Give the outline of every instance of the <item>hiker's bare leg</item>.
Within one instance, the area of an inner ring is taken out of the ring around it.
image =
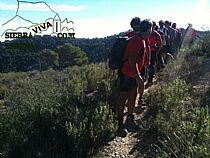
[[[128,114],[133,114],[133,113],[135,106],[137,95],[137,87],[136,87],[132,88],[132,89],[129,96],[127,104],[128,110]]]
[[[142,98],[144,91],[144,87],[139,87],[138,90],[139,98]]]
[[[120,92],[120,95],[117,102],[117,117],[119,118],[123,118],[124,108],[125,108],[125,104],[129,96],[129,92]]]
[[[139,98],[138,105],[142,105],[142,101],[143,102],[142,98],[144,91],[145,88],[143,87],[138,87],[138,93],[139,97],[137,98]]]

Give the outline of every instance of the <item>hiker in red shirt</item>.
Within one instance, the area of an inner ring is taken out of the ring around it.
[[[137,34],[139,33],[140,25],[141,21],[139,17],[136,17],[132,18],[132,19],[130,23],[131,27],[133,30],[125,34],[127,35],[125,36],[132,37]],[[149,58],[149,54],[150,50],[149,45],[149,39],[145,39],[146,45],[146,50],[147,50],[145,54],[145,63],[144,65],[148,65],[149,61],[148,63]],[[146,80],[147,72],[147,71],[145,66],[142,68],[141,75],[143,79],[145,83]]]
[[[181,33],[179,29],[175,27],[177,26],[176,23],[173,23],[172,26],[173,29],[175,29],[176,33],[174,41],[172,46],[172,50],[175,52],[175,56],[177,54],[179,49],[181,46]]]
[[[144,63],[144,67],[142,68],[141,75],[143,78],[144,82],[146,82],[148,77],[148,69],[150,57],[151,50],[150,49],[150,40],[148,37],[146,40],[145,38],[146,49]]]
[[[157,63],[157,55],[160,51],[162,47],[162,40],[161,35],[154,29],[158,26],[157,25],[153,20],[152,32],[149,38],[150,42],[151,55],[150,56],[149,72],[149,76],[148,81],[146,85],[146,87],[150,86],[153,82],[153,80],[155,73],[155,66]]]
[[[120,75],[120,95],[117,102],[117,106],[118,128],[118,132],[126,132],[124,127],[123,120],[123,116],[125,104],[127,105],[128,109],[128,113],[126,121],[128,123],[135,124],[134,121],[134,117],[133,113],[135,106],[138,89],[141,97],[143,95],[144,87],[144,82],[140,73],[144,64],[144,59],[146,48],[144,39],[148,38],[150,36],[152,29],[152,24],[149,20],[145,20],[141,22],[140,27],[140,33],[137,34],[130,39],[126,48],[124,56],[124,61],[125,61],[122,67]]]

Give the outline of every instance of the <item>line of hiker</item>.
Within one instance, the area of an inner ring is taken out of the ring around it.
[[[112,69],[117,69],[119,78],[120,92],[115,107],[115,111],[117,116],[118,122],[118,132],[121,135],[126,135],[127,131],[127,127],[130,128],[135,128],[134,115],[133,115],[137,97],[139,97],[139,101],[142,101],[142,98],[145,88],[153,84],[156,72],[157,72],[165,68],[165,66],[170,59],[175,59],[178,52],[181,47],[182,39],[181,31],[177,28],[176,23],[172,23],[168,21],[159,20],[159,27],[155,22],[148,19],[141,21],[140,17],[134,17],[130,23],[132,31],[126,33],[125,37],[117,39],[111,51],[111,56],[109,62],[109,67]],[[126,105],[128,111],[126,119],[124,124],[124,110]]]

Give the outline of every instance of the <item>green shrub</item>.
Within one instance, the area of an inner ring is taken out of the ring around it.
[[[210,32],[208,31],[206,31],[202,37],[198,40],[194,44],[192,47],[192,52],[194,55],[203,56],[210,56]]]
[[[154,122],[160,131],[164,131],[168,126],[169,123],[171,123],[175,126],[180,123],[180,119],[181,120],[184,113],[181,113],[185,111],[183,111],[184,105],[183,107],[184,102],[183,101],[186,96],[187,96],[188,92],[188,87],[184,80],[177,79],[172,82],[168,84],[164,85],[152,90],[146,97],[146,102],[150,107],[150,109],[153,109],[153,114],[155,118]],[[165,119],[166,120],[168,121],[166,123]],[[169,127],[172,128],[173,130],[173,127]]]
[[[188,103],[186,99],[189,94],[189,87],[184,80],[177,79],[172,82],[168,84],[161,85],[161,86],[151,91],[146,98],[146,101],[150,107],[153,111],[152,119],[148,119],[145,124],[145,129],[156,129],[157,133],[158,142],[155,146],[157,147],[158,151],[157,157],[158,156],[162,158],[169,157],[187,157],[209,157],[210,152],[209,152],[210,128],[209,126],[210,122],[210,117],[208,113],[208,108],[194,108]]]
[[[196,109],[192,112],[190,113],[191,117],[190,121],[182,121],[179,126],[176,127],[172,133],[172,131],[167,133],[165,139],[161,142],[162,148],[158,148],[160,149],[159,157],[177,157],[177,158],[181,157],[186,158],[190,157],[197,158],[202,158],[209,157],[210,155],[210,151],[208,150],[210,146],[209,144],[210,134],[210,130],[209,126],[210,122],[210,117],[208,113],[208,109],[206,108],[202,108],[200,109]]]
[[[88,80],[93,81],[96,89],[103,85],[109,87],[109,83],[104,81],[107,75],[103,66],[93,65],[84,67],[74,67],[66,69],[62,72],[51,70],[41,72],[25,73],[18,79],[19,73],[4,74],[5,81],[1,80],[0,83],[7,81],[6,88],[7,89],[0,107],[0,153],[5,157],[20,157],[24,158],[33,157],[57,157],[61,158],[68,157],[86,157],[92,155],[98,147],[108,140],[113,135],[116,130],[116,123],[113,117],[113,115],[105,100],[94,102],[87,101],[85,92],[89,83],[84,77],[92,70],[94,70],[93,74],[89,76]],[[103,93],[99,93],[99,98],[104,98]]]
[[[189,84],[197,81],[202,73],[201,65],[203,60],[203,58],[202,57],[198,57],[189,52],[193,51],[192,50],[188,48],[184,48],[180,50],[178,56],[177,54],[176,60],[174,60],[166,65],[165,69],[158,75],[160,79],[166,83],[169,83],[178,77],[184,80]]]

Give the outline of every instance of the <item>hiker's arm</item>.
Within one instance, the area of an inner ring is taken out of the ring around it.
[[[129,64],[131,68],[135,74],[136,78],[137,77],[141,74],[140,73],[138,69],[138,64],[137,60],[138,56],[136,52],[133,52],[129,53],[129,54],[128,58]]]
[[[160,34],[158,33],[157,32],[157,36],[158,48],[157,53],[159,53],[163,45],[162,39]]]
[[[130,53],[129,54],[128,58],[129,64],[131,67],[131,68],[133,71],[135,75],[135,78],[137,81],[138,86],[142,86],[144,83],[140,73],[142,72],[139,72],[138,65],[138,60],[137,62],[138,57],[137,52],[132,52]]]

